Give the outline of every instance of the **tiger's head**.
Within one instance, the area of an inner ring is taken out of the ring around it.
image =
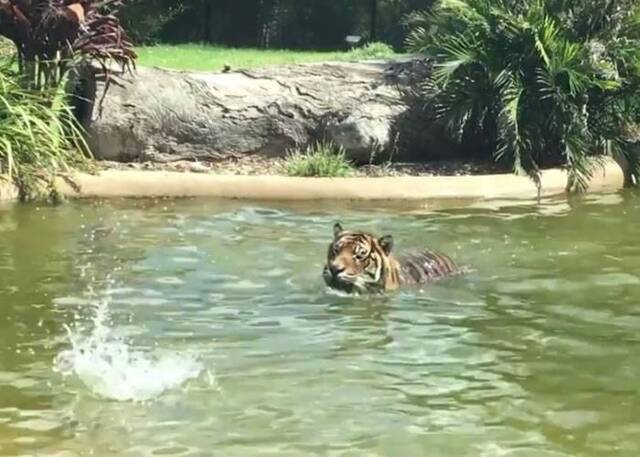
[[[393,238],[389,235],[378,238],[370,234],[362,232],[345,231],[338,222],[334,227],[334,237],[328,249],[327,262],[323,270],[323,278],[329,287],[349,293],[381,292],[385,290],[397,287],[397,262],[390,256],[393,245]]]

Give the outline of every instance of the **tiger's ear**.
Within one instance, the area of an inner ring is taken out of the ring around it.
[[[342,226],[340,223],[336,223],[333,228],[333,232],[335,238],[339,237],[337,236],[344,231]]]
[[[378,239],[378,242],[385,254],[389,255],[391,252],[393,247],[394,241],[392,236],[390,235],[386,235]]]

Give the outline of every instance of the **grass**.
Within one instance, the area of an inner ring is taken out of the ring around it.
[[[12,58],[14,54],[16,49],[14,44],[10,41],[4,37],[0,36],[0,60],[4,61]]]
[[[355,170],[352,164],[347,160],[343,149],[326,142],[319,142],[309,146],[304,152],[297,151],[289,154],[284,165],[284,170],[287,175],[299,177],[345,177],[351,175]]]
[[[67,103],[64,91],[30,91],[23,89],[19,82],[19,78],[8,61],[0,61],[0,176],[5,175],[18,185],[23,200],[42,196],[43,192],[54,196],[53,179],[57,173],[67,171],[70,165],[80,163],[85,156],[81,153],[87,150],[81,131]]]
[[[395,55],[393,48],[388,44],[380,42],[372,42],[362,47],[353,49],[346,54],[350,60],[367,60],[385,58],[391,57]]]
[[[373,43],[362,48],[341,52],[274,50],[243,48],[236,49],[210,45],[191,44],[175,45],[160,45],[136,48],[139,57],[138,64],[142,66],[155,66],[178,70],[207,71],[221,71],[227,64],[233,69],[244,69],[332,61],[350,61],[398,57],[389,46],[382,43]]]

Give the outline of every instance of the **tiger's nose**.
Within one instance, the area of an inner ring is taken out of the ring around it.
[[[341,265],[334,263],[333,263],[329,265],[329,269],[331,273],[334,277],[337,276],[345,270],[345,268]]]

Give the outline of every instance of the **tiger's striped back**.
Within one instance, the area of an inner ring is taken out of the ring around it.
[[[399,259],[401,274],[401,282],[404,284],[421,284],[435,281],[464,273],[466,269],[459,267],[451,258],[446,255],[428,249],[422,251],[409,253],[402,255]]]

